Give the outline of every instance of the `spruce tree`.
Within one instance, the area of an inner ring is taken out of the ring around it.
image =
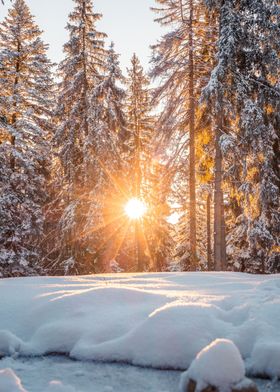
[[[126,193],[125,181],[123,174],[125,164],[123,160],[124,143],[128,135],[125,108],[126,93],[123,87],[125,80],[119,65],[119,56],[115,51],[113,42],[111,43],[107,55],[105,66],[105,73],[101,82],[94,89],[93,93],[99,105],[97,120],[99,125],[98,131],[100,135],[100,139],[98,150],[100,173],[103,179],[100,185],[99,200],[102,194],[102,202],[100,205],[100,215],[102,222],[100,229],[100,235],[101,239],[98,245],[98,271],[103,272],[111,272],[111,268],[116,269],[117,258],[124,225],[123,218],[123,212],[125,201],[124,197]],[[90,230],[87,237],[88,249],[95,242]],[[96,198],[95,194],[97,190],[93,189],[89,194],[91,199]],[[88,215],[88,226],[92,225],[93,216]]]
[[[231,223],[228,239],[230,256],[235,269],[251,272],[267,272],[271,264],[274,265],[279,253],[279,117],[279,88],[276,83],[279,78],[279,5],[277,1],[241,1],[233,2],[226,0],[222,2],[208,2],[211,7],[215,7],[220,16],[219,62],[213,73],[205,94],[211,104],[219,129],[216,140],[224,155],[225,176],[231,192],[230,196],[234,210],[234,219]]]
[[[164,103],[164,108],[160,121],[160,129],[168,135],[171,146],[176,143],[180,144],[181,148],[186,150],[187,154],[182,153],[183,160],[188,169],[181,165],[182,173],[187,179],[183,179],[181,175],[177,175],[182,185],[178,197],[185,209],[181,216],[180,245],[180,252],[184,259],[183,263],[185,269],[194,269],[198,267],[197,230],[198,226],[197,219],[197,177],[198,161],[197,157],[199,125],[198,120],[200,108],[199,101],[202,88],[206,85],[213,64],[214,46],[216,35],[216,22],[214,17],[208,13],[202,1],[194,0],[188,2],[163,0],[158,0],[160,7],[152,9],[159,15],[156,21],[170,29],[153,48],[153,66],[152,77],[161,78],[160,86],[157,90],[156,98]],[[186,197],[182,197],[182,192],[186,192]],[[177,155],[176,147],[173,149]]]
[[[41,31],[35,23],[31,14],[24,0],[16,0],[5,19],[0,25],[1,81],[0,111],[1,115],[0,130],[0,157],[1,163],[0,186],[1,191],[0,202],[0,267],[2,275],[6,276],[30,274],[40,272],[40,260],[41,256],[39,245],[44,221],[43,208],[46,201],[46,186],[48,178],[51,153],[49,141],[52,130],[50,118],[52,109],[53,83],[51,75],[51,64],[46,55],[47,47],[41,40]]]
[[[59,67],[59,74],[62,80],[59,86],[59,91],[57,115],[58,127],[54,141],[60,158],[62,178],[63,200],[56,236],[52,265],[53,272],[70,273],[94,272],[96,256],[94,249],[86,247],[86,238],[93,225],[99,225],[101,203],[100,188],[104,175],[100,167],[100,144],[103,138],[101,121],[102,103],[98,98],[97,87],[102,83],[106,67],[106,51],[104,47],[104,39],[106,35],[96,30],[96,24],[102,15],[93,12],[93,2],[89,0],[74,0],[75,8],[69,16],[67,27],[70,37],[64,48],[65,57]],[[93,248],[98,242],[98,233],[96,233],[95,240],[92,244]],[[92,218],[89,226],[88,216]],[[93,190],[95,194],[93,199]]]
[[[123,156],[124,164],[123,168],[124,174],[128,179],[126,183],[126,191],[128,199],[132,197],[142,200],[147,205],[147,210],[144,216],[140,219],[130,223],[125,239],[125,243],[121,249],[119,260],[126,259],[126,263],[131,269],[139,271],[155,270],[159,271],[166,270],[173,243],[170,233],[170,227],[167,221],[170,210],[168,203],[170,188],[170,176],[165,173],[165,163],[160,159],[155,159],[156,153],[155,148],[159,135],[156,128],[156,116],[152,114],[153,108],[150,82],[143,69],[136,55],[132,56],[131,67],[128,71],[127,90],[127,130],[124,140]]]

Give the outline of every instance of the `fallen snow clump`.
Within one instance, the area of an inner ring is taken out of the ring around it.
[[[186,392],[190,380],[196,381],[196,392],[200,392],[208,386],[216,387],[221,392],[228,392],[232,386],[237,384],[245,378],[245,366],[239,351],[235,344],[231,341],[226,339],[216,339],[216,340],[199,352],[189,369],[181,375],[180,388],[182,392]]]

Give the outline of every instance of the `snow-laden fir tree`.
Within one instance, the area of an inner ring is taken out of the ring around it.
[[[128,70],[127,89],[127,101],[126,105],[128,134],[124,142],[125,146],[123,158],[126,164],[124,171],[125,175],[129,179],[127,183],[127,198],[133,197],[141,200],[145,200],[145,194],[143,194],[143,182],[145,175],[145,155],[149,147],[147,142],[153,131],[154,120],[151,114],[151,98],[149,88],[149,81],[135,53],[131,60],[131,66]],[[125,247],[129,247],[130,237],[134,237],[130,249],[132,268],[142,272],[146,268],[149,260],[145,250],[146,248],[144,236],[144,228],[142,219],[134,222],[128,229],[128,241]]]
[[[146,252],[149,259],[149,271],[167,271],[170,263],[174,248],[173,225],[168,220],[171,214],[170,199],[171,189],[174,173],[168,170],[168,165],[159,157],[153,156],[154,149],[153,148],[156,136],[150,142],[150,155],[147,161],[147,172],[146,177],[143,182],[143,189],[147,201],[148,209],[143,219],[145,238],[147,248]]]
[[[228,252],[235,269],[252,272],[266,272],[275,269],[279,260],[280,217],[279,204],[280,197],[279,158],[279,47],[280,38],[279,21],[279,1],[254,0],[250,1],[242,0],[234,2],[225,0],[216,2],[208,1],[210,7],[215,7],[220,16],[219,62],[213,73],[205,94],[223,133],[219,135],[218,142],[224,154],[224,164],[227,182],[231,185],[231,198],[234,202],[234,217],[230,224],[230,232],[228,236]]]
[[[104,161],[104,156],[100,156],[100,143],[104,143],[102,120],[102,104],[95,90],[103,80],[106,67],[106,51],[104,47],[104,39],[106,35],[96,30],[96,23],[101,18],[100,14],[94,13],[92,0],[74,0],[75,6],[73,11],[69,16],[67,27],[70,36],[68,41],[64,46],[65,57],[59,67],[59,74],[61,81],[59,87],[58,108],[57,113],[58,129],[55,136],[55,143],[60,158],[63,195],[60,202],[61,214],[57,231],[54,231],[54,243],[53,252],[46,261],[52,268],[54,272],[64,273],[93,272],[95,268],[95,252],[85,246],[88,232],[102,224],[100,215],[102,210],[100,190],[105,175],[101,169],[100,162]],[[97,230],[92,246],[94,247],[99,241]],[[88,224],[88,214],[92,217],[90,228]]]
[[[153,48],[153,66],[152,77],[160,78],[160,86],[157,90],[156,97],[165,105],[160,121],[160,127],[167,136],[166,140],[172,145],[176,143],[175,154],[177,155],[177,145],[179,144],[187,153],[182,155],[188,170],[182,165],[182,174],[188,178],[184,179],[178,172],[177,178],[181,180],[182,185],[178,195],[178,202],[187,209],[181,213],[181,233],[179,243],[180,253],[184,259],[183,263],[185,269],[194,269],[198,267],[199,250],[197,246],[197,235],[198,223],[196,218],[197,214],[197,173],[198,165],[197,150],[199,127],[198,121],[200,108],[199,101],[201,90],[206,84],[213,65],[214,47],[216,36],[216,23],[215,16],[207,12],[203,1],[199,0],[183,1],[158,0],[159,7],[153,9],[158,15],[156,21],[170,29]]]
[[[126,189],[127,199],[132,197],[142,200],[147,206],[147,212],[143,218],[124,226],[126,231],[125,242],[120,252],[120,261],[133,270],[165,270],[166,261],[170,254],[171,240],[166,219],[169,213],[167,200],[168,196],[169,183],[164,173],[162,162],[155,158],[155,147],[157,136],[155,125],[155,117],[152,113],[153,108],[152,101],[150,83],[136,55],[132,56],[131,67],[128,71],[127,87],[127,131],[124,139],[123,158],[124,162],[123,175],[126,179]]]
[[[100,138],[96,151],[99,158],[99,166],[101,170],[99,176],[102,176],[103,180],[100,184],[99,189],[100,211],[103,223],[99,229],[101,239],[97,246],[97,267],[99,272],[111,272],[111,265],[116,265],[116,258],[118,254],[119,246],[119,242],[122,237],[121,233],[124,225],[122,219],[124,203],[125,188],[123,174],[124,164],[122,156],[123,146],[128,134],[126,120],[125,105],[126,93],[123,87],[125,80],[119,65],[119,56],[115,51],[113,42],[112,42],[106,55],[105,72],[101,82],[94,88],[93,93],[96,101],[95,108],[96,115],[95,124],[98,125],[98,131]],[[91,249],[94,243],[94,234],[90,228],[92,228],[93,216],[90,209],[87,219],[87,224],[89,229],[86,237],[87,243],[87,248]],[[89,192],[90,201],[96,199],[96,189],[92,188]],[[100,109],[96,110],[98,104]],[[92,204],[93,209],[96,207]]]
[[[0,169],[0,273],[5,276],[31,274],[40,271],[40,260],[41,256],[39,247],[44,219],[43,208],[46,201],[46,184],[48,176],[51,153],[49,141],[52,129],[50,119],[53,96],[53,83],[51,73],[51,64],[46,55],[47,47],[41,39],[41,31],[35,23],[27,5],[24,0],[15,0],[5,19],[0,25],[0,51],[1,55],[0,86]]]

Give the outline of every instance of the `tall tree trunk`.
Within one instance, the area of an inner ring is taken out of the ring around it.
[[[141,127],[139,123],[138,100],[138,92],[135,86],[134,97],[134,111],[133,115],[134,119],[135,153],[134,172],[135,178],[134,176],[133,192],[133,196],[139,200],[140,200],[141,196],[142,173],[141,170]],[[136,220],[134,225],[135,235],[135,259],[137,272],[143,272],[144,266],[144,257],[142,235],[142,228],[140,220]],[[136,74],[136,66],[134,63],[134,74]]]
[[[84,103],[85,119],[85,128],[84,133],[85,131],[85,136],[87,137],[89,132],[88,125],[88,91],[89,85],[88,87],[87,66],[87,51],[86,42],[87,38],[86,23],[86,3],[84,0],[83,2],[82,17],[83,23],[82,42],[83,48],[82,53],[83,51],[83,62],[84,82],[84,90],[83,99]]]
[[[211,236],[211,193],[208,193],[207,198],[207,267],[208,271],[211,271],[212,269],[212,255]]]
[[[136,120],[136,159],[135,172],[136,176],[135,187],[135,196],[139,201],[141,198],[141,186],[142,182],[141,161],[141,130],[139,124],[138,117]],[[144,250],[144,246],[143,231],[142,224],[140,219],[135,221],[135,227],[136,246],[137,268],[137,272],[143,272],[145,263],[144,261],[145,257]]]
[[[189,16],[188,25],[189,43],[188,41],[189,49],[189,72],[188,76],[189,80],[189,101],[188,105],[189,119],[189,218],[190,216],[189,228],[191,269],[195,269],[196,261],[197,257],[196,250],[196,184],[195,161],[195,104],[194,81],[194,53],[193,30],[193,0],[189,0]],[[184,22],[183,6],[181,0],[181,4],[182,18]]]
[[[215,177],[214,182],[215,186],[214,199],[214,266],[216,271],[220,271],[225,270],[226,266],[226,253],[225,232],[224,209],[224,205],[222,185],[223,174],[222,167],[222,154],[220,146],[220,139],[222,134],[223,124],[223,116],[222,99],[223,98],[219,97],[219,108],[217,116],[217,124],[215,132]]]
[[[13,93],[14,97],[17,95],[17,91],[19,82],[20,62],[20,59],[19,54],[21,50],[21,44],[19,40],[17,43],[17,49],[18,55],[16,63],[16,74],[13,87]],[[11,125],[15,128],[16,128],[17,116],[17,109],[18,111],[17,104],[17,99],[14,98],[14,99],[13,106],[14,111],[12,115],[11,121]],[[15,166],[15,157],[12,155],[10,160],[11,168],[14,172]],[[16,142],[16,138],[14,134],[11,137],[11,141],[10,141],[12,146],[15,146]]]
[[[190,219],[190,238],[191,260],[192,266],[194,267],[196,260],[196,187],[195,164],[195,111],[194,88],[194,73],[193,42],[193,2],[194,1],[190,0],[189,33],[189,113],[190,117],[189,130],[189,135],[190,139],[189,144],[189,197]]]

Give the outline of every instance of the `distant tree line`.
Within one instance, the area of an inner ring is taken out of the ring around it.
[[[92,0],[76,0],[66,26],[70,37],[64,46],[64,58],[56,68],[46,56],[48,47],[42,40],[41,32],[24,0],[14,0],[0,29],[0,277],[42,274],[83,274],[104,272],[226,270],[259,273],[280,272],[280,161],[279,147],[280,127],[280,8],[278,0],[157,0],[158,7],[153,8],[157,20],[167,31],[152,48],[151,72],[146,74],[135,53],[125,78],[122,72],[114,45],[106,46],[106,34],[98,31],[96,26],[102,15],[95,13]],[[124,214],[124,206],[131,197],[143,200],[148,210],[141,219],[132,220]],[[174,215],[179,222],[171,223]]]

